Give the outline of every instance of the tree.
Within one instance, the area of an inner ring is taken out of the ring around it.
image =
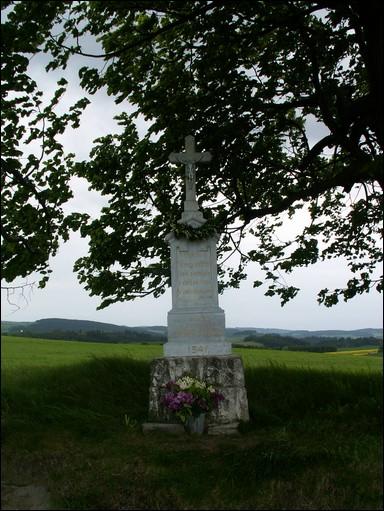
[[[299,289],[280,283],[280,274],[330,258],[343,256],[353,275],[342,289],[320,289],[317,301],[329,306],[374,288],[382,292],[382,281],[375,276],[377,265],[382,259],[380,247],[383,178],[382,65],[382,3],[372,0],[362,5],[357,1],[225,1],[129,1],[121,2],[16,2],[5,26],[11,40],[23,33],[23,40],[32,42],[24,47],[7,45],[7,58],[42,50],[51,55],[48,71],[66,66],[74,54],[106,61],[102,72],[85,64],[79,71],[81,84],[90,95],[104,86],[117,102],[128,101],[136,106],[135,114],[118,116],[123,132],[96,139],[89,161],[75,162],[69,156],[59,173],[54,164],[44,169],[46,179],[57,180],[58,174],[84,176],[93,188],[111,199],[97,220],[76,216],[61,223],[61,216],[49,216],[41,203],[36,215],[38,226],[47,221],[57,236],[66,237],[69,228],[80,228],[81,235],[89,237],[89,254],[75,263],[79,278],[91,294],[102,297],[101,307],[147,294],[160,295],[170,283],[168,247],[163,237],[172,230],[179,236],[202,237],[215,230],[221,234],[218,252],[221,262],[228,255],[237,254],[236,264],[228,270],[219,267],[220,287],[237,286],[244,277],[247,262],[259,262],[270,283],[266,295],[280,294],[283,304],[296,295]],[[198,169],[197,186],[201,205],[208,223],[196,230],[177,223],[182,201],[182,170],[169,165],[168,153],[182,149],[184,136],[194,133],[200,149],[213,153],[212,163]],[[23,200],[17,197],[4,209],[7,221],[21,239],[18,244],[4,236],[7,258],[4,263],[4,277],[10,281],[15,275],[11,262],[26,250],[31,236],[18,229],[20,220],[14,213]],[[283,221],[300,216],[309,220],[298,234],[281,241],[275,236]],[[61,180],[60,190],[49,182],[45,189],[52,202],[68,200],[66,184]],[[134,123],[139,113],[152,122],[147,134],[140,140]],[[322,124],[324,134],[313,144],[308,136],[308,125],[315,120]],[[95,54],[84,47],[90,36],[96,37],[103,48]],[[241,245],[246,234],[255,236],[255,249],[245,252]],[[10,171],[15,193],[23,186]],[[6,165],[15,165],[15,157],[11,154]],[[18,105],[19,117],[29,107]],[[59,126],[64,126],[70,119],[64,118]],[[27,168],[22,171],[34,181]],[[30,266],[40,267],[33,258]],[[29,187],[31,196],[40,197]]]
[[[2,211],[2,276],[10,283],[17,277],[26,277],[34,271],[41,272],[40,287],[44,287],[50,272],[48,259],[57,252],[60,241],[68,239],[69,231],[79,226],[82,216],[77,214],[64,215],[62,206],[73,196],[68,185],[73,154],[65,154],[64,149],[58,138],[65,130],[67,125],[77,126],[80,114],[87,104],[87,100],[83,99],[71,107],[68,113],[60,116],[55,113],[55,108],[65,90],[66,80],[59,80],[57,89],[47,106],[42,105],[42,91],[38,90],[37,85],[27,74],[29,59],[25,54],[36,55],[58,11],[51,8],[43,9],[39,18],[39,31],[35,30],[36,22],[26,18],[20,26],[14,27],[11,20],[2,25],[2,59],[1,63],[2,81],[1,93],[2,103],[2,155],[1,159]],[[27,284],[23,286],[5,287],[8,291],[34,284]],[[2,9],[12,2],[2,2]]]

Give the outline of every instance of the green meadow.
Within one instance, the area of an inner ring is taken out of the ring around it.
[[[3,336],[2,348],[3,360],[3,369],[14,369],[22,367],[28,370],[34,367],[54,367],[84,363],[99,357],[119,357],[150,361],[154,358],[162,356],[162,346],[158,344],[117,344],[51,340],[31,338]],[[233,352],[241,356],[245,367],[254,367],[269,364],[282,364],[288,367],[319,369],[330,369],[352,371],[362,371],[381,370],[382,364],[382,358],[375,356],[378,348],[357,350],[348,349],[337,353],[316,353],[244,348],[234,348]],[[357,356],[360,352],[365,356]]]
[[[251,421],[240,425],[240,435],[231,437],[196,437],[174,436],[158,432],[143,434],[140,427],[147,415],[150,360],[163,355],[160,345],[109,344],[3,337],[2,341],[2,479],[14,485],[29,484],[43,485],[49,490],[52,502],[51,509],[369,509],[382,509],[382,359],[374,350],[353,350],[335,353],[311,353],[242,348],[233,349],[243,358]]]

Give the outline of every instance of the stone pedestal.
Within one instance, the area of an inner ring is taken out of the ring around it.
[[[208,432],[213,434],[228,433],[236,429],[240,421],[248,421],[249,417],[247,396],[245,386],[243,365],[240,357],[232,355],[228,356],[186,357],[175,357],[159,358],[152,361],[151,366],[151,374],[149,404],[149,420],[155,423],[166,424],[178,423],[178,419],[162,406],[160,400],[165,391],[163,385],[171,380],[175,380],[185,375],[189,375],[204,381],[212,385],[224,395],[224,400],[219,403],[219,408],[213,411],[207,415]]]
[[[149,417],[150,422],[143,425],[143,431],[160,430],[174,432],[180,431],[180,427],[175,427],[178,419],[161,406],[161,398],[165,391],[164,385],[169,381],[187,375],[197,378],[210,384],[224,395],[224,400],[219,403],[219,408],[207,415],[208,433],[215,434],[227,434],[235,432],[239,421],[249,421],[247,396],[244,383],[244,372],[241,358],[231,355],[231,343],[225,339],[225,315],[218,302],[217,261],[216,249],[217,235],[198,240],[179,239],[171,232],[165,239],[170,245],[171,259],[172,308],[168,314],[168,340],[164,347],[164,358],[155,359],[151,366]],[[183,163],[185,167],[185,193],[184,210],[179,222],[194,228],[200,228],[206,221],[196,201],[196,187],[195,164],[211,161],[211,156],[209,152],[196,153],[193,135],[185,137],[185,152],[169,154],[169,161],[173,163]]]
[[[231,344],[225,338],[225,314],[218,304],[217,273],[216,243],[217,239],[215,236],[202,240],[177,239],[172,232],[166,237],[171,249],[172,308],[168,314],[168,341],[164,346],[164,355],[168,357],[227,355],[231,354]]]

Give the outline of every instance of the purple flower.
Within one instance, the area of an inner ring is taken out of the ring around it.
[[[181,391],[179,392],[166,392],[164,396],[162,397],[161,401],[163,405],[167,408],[172,411],[178,411],[185,406],[191,406],[195,399],[193,395],[188,392]]]
[[[163,385],[165,392],[161,400],[162,405],[168,410],[185,422],[190,415],[197,416],[201,413],[208,413],[219,406],[220,401],[224,400],[223,394],[207,384],[191,377],[178,380],[171,380]]]
[[[189,392],[184,392],[182,391],[177,393],[178,399],[186,404],[192,404],[195,398],[194,398],[193,394]]]

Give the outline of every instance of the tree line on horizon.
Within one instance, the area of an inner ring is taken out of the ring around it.
[[[358,338],[342,337],[328,337],[312,336],[297,338],[289,335],[273,334],[255,334],[246,336],[241,340],[232,341],[234,346],[260,347],[274,349],[292,349],[292,350],[321,352],[326,351],[337,351],[338,348],[355,348],[363,346],[368,346],[379,347],[383,345],[383,339],[372,337],[362,337]],[[26,329],[21,332],[7,332],[5,335],[13,337],[21,337],[60,340],[71,340],[89,342],[124,343],[149,343],[164,344],[167,339],[165,335],[137,331],[128,329],[119,331],[86,330],[54,330],[47,332],[38,332]]]
[[[131,330],[127,330],[114,332],[107,332],[98,330],[88,331],[55,330],[47,332],[37,332],[26,330],[22,332],[7,332],[5,335],[13,337],[20,337],[46,339],[91,342],[118,343],[163,343],[167,341],[164,335],[156,335],[145,332],[139,332]]]
[[[330,337],[312,336],[297,338],[288,335],[272,334],[254,334],[245,337],[242,342],[246,345],[252,343],[262,345],[262,347],[274,349],[291,349],[294,351],[302,351],[323,352],[336,351],[340,348],[357,348],[363,346],[368,346],[379,347],[383,345],[383,339],[372,337],[362,337],[358,338],[342,337]]]

